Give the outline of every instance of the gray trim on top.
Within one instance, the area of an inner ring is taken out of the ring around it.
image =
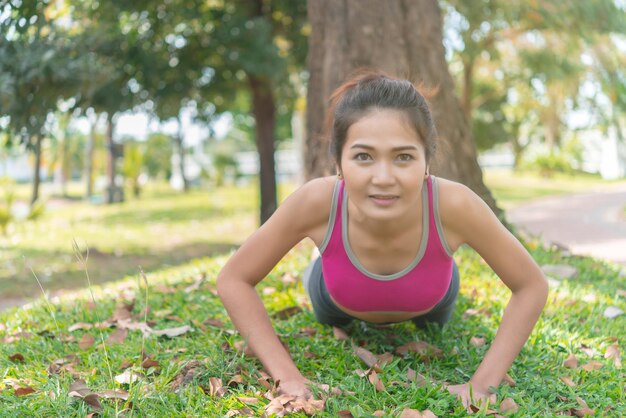
[[[382,275],[369,272],[360,262],[354,253],[350,245],[348,237],[348,196],[344,187],[342,207],[342,237],[345,249],[348,256],[355,267],[361,272],[367,276],[374,279],[385,281],[393,280],[403,276],[409,272],[420,262],[424,255],[427,247],[429,231],[429,216],[428,193],[426,181],[425,180],[422,190],[422,233],[420,245],[418,252],[415,258],[407,267],[396,273],[389,275]]]
[[[440,241],[444,249],[448,256],[452,257],[454,253],[450,248],[445,237],[444,232],[442,225],[439,208],[439,200],[438,181],[435,176],[431,175],[433,188],[433,207],[436,226]]]
[[[325,235],[319,248],[318,249],[321,255],[323,253],[327,246],[330,240],[333,231],[336,215],[338,200],[340,180],[337,180],[334,186],[333,191],[331,203],[331,211],[329,216],[329,220],[326,231]]]

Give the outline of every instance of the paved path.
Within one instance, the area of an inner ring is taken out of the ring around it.
[[[541,236],[545,241],[555,243],[566,247],[574,254],[588,255],[626,265],[626,218],[623,213],[623,209],[626,205],[626,183],[616,185],[606,186],[597,191],[579,194],[546,198],[509,210],[506,216],[510,222],[530,234]]]

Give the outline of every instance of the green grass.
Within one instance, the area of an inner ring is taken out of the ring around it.
[[[47,206],[45,216],[37,222],[18,222],[11,225],[9,234],[4,237],[0,235],[0,295],[4,297],[27,298],[40,293],[31,268],[50,292],[84,286],[84,275],[75,260],[72,244],[75,239],[83,250],[89,248],[90,273],[94,284],[109,281],[137,272],[140,265],[146,271],[182,264],[194,258],[227,252],[239,244],[242,238],[250,234],[258,224],[256,217],[250,215],[256,210],[258,198],[257,188],[253,185],[240,188],[222,188],[199,191],[194,190],[185,195],[169,190],[162,185],[148,187],[140,199],[129,198],[125,203],[113,205],[98,205],[78,200],[59,200],[47,193]],[[24,193],[25,186],[20,186],[18,195]],[[284,196],[290,188],[282,187]],[[74,183],[69,190],[79,189]]]
[[[194,327],[192,332],[171,339],[149,336],[143,342],[140,331],[132,331],[123,345],[107,345],[106,352],[98,344],[81,351],[77,343],[85,333],[106,339],[113,329],[67,331],[70,326],[79,322],[96,323],[110,317],[119,303],[133,301],[136,321],[143,321],[146,306],[145,287],[136,276],[102,287],[94,286],[95,306],[86,290],[52,300],[53,317],[42,300],[27,309],[0,313],[0,341],[0,370],[4,371],[0,385],[0,402],[4,416],[42,416],[84,417],[92,407],[68,395],[73,373],[85,379],[91,391],[124,388],[130,392],[129,402],[117,404],[118,411],[132,404],[132,409],[126,416],[225,416],[229,410],[245,407],[236,397],[256,397],[260,402],[247,406],[259,417],[268,401],[261,396],[266,390],[257,382],[260,363],[229,348],[239,338],[230,333],[233,328],[215,292],[215,278],[226,257],[219,256],[197,260],[181,267],[156,271],[148,275],[148,322],[156,329],[186,325]],[[304,308],[292,317],[273,320],[277,332],[288,346],[297,365],[308,378],[355,393],[330,397],[321,416],[336,417],[339,411],[348,409],[356,416],[369,416],[380,409],[388,416],[397,416],[404,408],[429,409],[441,417],[462,417],[467,415],[452,396],[439,389],[442,382],[461,383],[472,375],[487,347],[475,348],[468,342],[473,335],[492,340],[509,293],[475,253],[463,248],[456,256],[463,278],[460,296],[453,319],[441,332],[419,330],[409,323],[396,324],[386,328],[363,327],[358,322],[348,328],[352,341],[375,353],[393,352],[396,347],[415,339],[424,340],[442,349],[444,354],[441,358],[420,359],[417,355],[396,356],[379,374],[387,389],[378,393],[367,379],[356,375],[355,370],[367,368],[352,352],[350,342],[335,340],[331,328],[316,323],[300,283],[284,283],[280,278],[286,273],[297,275],[306,266],[311,246],[303,244],[290,253],[260,286],[260,293],[270,314],[294,305]],[[580,269],[578,276],[553,287],[545,311],[527,343],[509,373],[517,383],[516,387],[501,386],[497,399],[512,397],[520,408],[515,416],[532,417],[554,416],[578,407],[575,397],[580,397],[600,416],[626,416],[625,374],[603,355],[611,344],[623,344],[626,327],[624,315],[609,321],[601,315],[607,306],[625,307],[624,296],[616,294],[615,289],[626,289],[626,279],[619,276],[616,268],[587,258],[563,258],[559,253],[530,243],[529,248],[539,263],[568,263]],[[149,369],[144,378],[130,386],[114,382],[110,377],[122,373],[121,362],[127,361],[138,365],[143,347],[161,366]],[[222,399],[205,394],[211,377],[219,377],[225,383],[236,374],[242,375],[245,383],[230,388]],[[196,375],[178,392],[172,391],[171,384],[183,367],[194,359],[200,363]],[[583,364],[596,360],[601,367],[591,372],[565,368],[562,363],[570,354],[576,355]],[[75,354],[78,360],[71,370],[52,375],[47,370],[51,362]],[[423,387],[407,384],[406,371],[410,367],[436,383]],[[103,416],[115,416],[116,403],[102,399]],[[14,385],[32,387],[37,392],[21,397],[14,395]],[[185,291],[203,273],[207,279],[196,291]],[[221,319],[225,324],[223,328],[201,324],[205,319]],[[468,308],[484,309],[486,314],[462,318]],[[306,326],[316,330],[315,336],[297,336]],[[568,376],[577,384],[572,389],[558,378]],[[24,361],[10,361],[8,357],[18,353],[24,355]],[[315,357],[307,358],[304,353],[314,353]]]

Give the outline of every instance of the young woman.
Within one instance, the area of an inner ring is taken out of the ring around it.
[[[490,398],[489,388],[498,386],[527,339],[545,304],[548,289],[546,280],[540,269],[517,239],[502,225],[483,201],[464,185],[429,175],[429,164],[436,147],[436,132],[426,100],[410,81],[393,78],[381,72],[365,70],[346,82],[333,93],[329,113],[329,133],[338,176],[313,179],[294,192],[265,224],[242,245],[220,272],[217,284],[219,294],[236,327],[273,378],[279,380],[282,393],[308,397],[310,383],[299,371],[277,337],[255,288],[288,251],[304,238],[312,239],[322,255],[303,273],[303,283],[310,297],[316,318],[323,324],[344,325],[355,319],[376,323],[390,323],[410,320],[420,327],[430,322],[444,325],[451,317],[459,287],[459,273],[451,256],[460,245],[467,244],[477,251],[513,293],[494,340],[481,364],[467,383],[447,388],[466,404],[483,400]]]

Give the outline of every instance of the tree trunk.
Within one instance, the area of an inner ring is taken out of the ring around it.
[[[473,82],[474,61],[475,60],[471,59],[464,63],[463,68],[463,76],[462,105],[464,114],[466,119],[471,127],[472,115],[472,104]]]
[[[260,210],[260,223],[263,224],[273,213],[277,207],[277,199],[275,165],[274,156],[274,140],[276,120],[274,99],[270,81],[268,78],[263,78],[248,74],[248,78],[252,94],[252,111],[255,118],[256,126],[255,124],[256,144],[259,156],[260,168],[260,193],[261,197]]]
[[[41,134],[36,134],[35,143],[34,153],[35,157],[35,162],[33,176],[33,184],[31,202],[31,208],[39,198],[40,179],[41,173],[41,148],[43,138]]]
[[[114,128],[113,115],[109,114],[107,118],[107,126],[106,137],[108,154],[107,152],[107,172],[108,184],[106,196],[106,203],[111,204],[123,200],[119,194],[118,188],[115,181],[116,177],[116,145],[113,139],[113,132]]]
[[[180,173],[183,183],[183,191],[186,192],[189,190],[189,181],[186,176],[185,171],[185,159],[184,136],[182,120],[180,113],[177,118],[178,124],[178,131],[175,137],[175,141],[176,149],[178,153],[179,157],[179,167]]]
[[[332,173],[334,164],[330,158],[327,138],[323,138],[324,120],[328,97],[354,69],[364,66],[377,67],[395,76],[404,77],[437,89],[437,93],[430,101],[432,111],[439,134],[439,150],[431,166],[431,172],[446,178],[464,183],[477,193],[499,216],[501,212],[482,179],[482,172],[477,162],[477,153],[470,129],[458,99],[454,94],[453,82],[445,59],[442,38],[442,17],[436,0],[389,0],[384,2],[376,0],[317,0],[308,2],[308,12],[312,30],[309,40],[309,52],[308,63],[310,75],[307,102],[307,159],[305,166],[307,179]]]
[[[90,129],[86,145],[85,162],[86,195],[89,200],[93,195],[93,165],[95,145],[95,140],[96,128],[99,117],[96,113],[93,120],[90,116]]]

